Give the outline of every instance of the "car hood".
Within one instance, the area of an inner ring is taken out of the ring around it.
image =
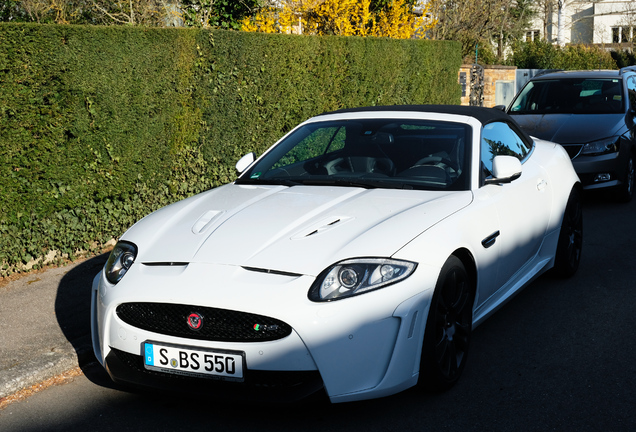
[[[230,184],[198,195],[161,209],[141,220],[125,233],[122,239],[135,243],[138,248],[137,262],[159,264],[200,262],[240,266],[258,269],[316,276],[330,264],[342,259],[361,256],[389,257],[418,235],[449,215],[468,205],[472,200],[472,192],[441,192],[313,186],[259,186]]]
[[[624,121],[624,114],[518,114],[510,113],[523,130],[530,135],[541,139],[562,144],[581,144],[609,137],[618,133]]]

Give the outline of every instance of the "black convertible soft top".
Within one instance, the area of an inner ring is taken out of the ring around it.
[[[475,118],[484,125],[494,121],[504,121],[511,125],[514,129],[528,144],[532,144],[532,140],[526,132],[522,130],[513,118],[500,109],[470,106],[450,105],[394,105],[392,106],[377,106],[343,109],[323,114],[353,113],[358,112],[379,112],[398,111],[425,112],[467,116]]]
[[[358,112],[397,111],[429,112],[458,115],[463,115],[475,118],[484,124],[494,121],[513,121],[511,117],[503,111],[499,109],[470,106],[450,105],[395,105],[391,106],[377,106],[343,109],[323,114],[349,113]]]

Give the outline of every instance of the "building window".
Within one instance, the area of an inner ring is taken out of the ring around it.
[[[632,39],[632,34],[633,28],[629,27],[611,27],[612,35],[612,43],[629,43]]]
[[[540,40],[540,32],[541,31],[537,30],[526,31],[526,42],[536,41]]]

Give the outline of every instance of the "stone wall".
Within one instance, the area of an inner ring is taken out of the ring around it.
[[[512,97],[509,92],[511,88],[513,95],[516,88],[515,82],[516,78],[516,67],[510,66],[486,65],[484,68],[484,90],[483,107],[493,107],[499,103],[504,103],[501,99],[505,96],[503,92],[507,93],[508,97]],[[469,105],[470,101],[470,72],[472,65],[465,64],[460,67],[459,76],[459,81],[462,86],[462,90],[461,105]],[[497,95],[498,84],[499,82],[499,95]]]

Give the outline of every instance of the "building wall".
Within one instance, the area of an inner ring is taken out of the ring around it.
[[[563,37],[563,43],[586,44],[612,44],[612,27],[623,26],[636,27],[636,1],[617,1],[611,0],[595,1],[570,0],[565,2],[563,17],[564,26]],[[553,43],[557,42],[558,26],[558,11],[556,7],[546,17],[540,11],[531,22],[528,31],[528,38],[535,39],[537,30],[543,39]],[[630,36],[634,37],[633,29]],[[544,23],[546,31],[544,33]]]
[[[570,20],[570,27],[565,29],[564,34],[569,36],[569,42],[576,44],[587,44],[592,43],[594,36],[594,7],[593,3],[588,5],[583,5],[571,11]]]
[[[593,43],[598,44],[609,44],[613,43],[612,36],[612,27],[624,27],[631,28],[636,27],[636,2],[612,1],[607,1],[595,4],[594,29],[594,36]]]

